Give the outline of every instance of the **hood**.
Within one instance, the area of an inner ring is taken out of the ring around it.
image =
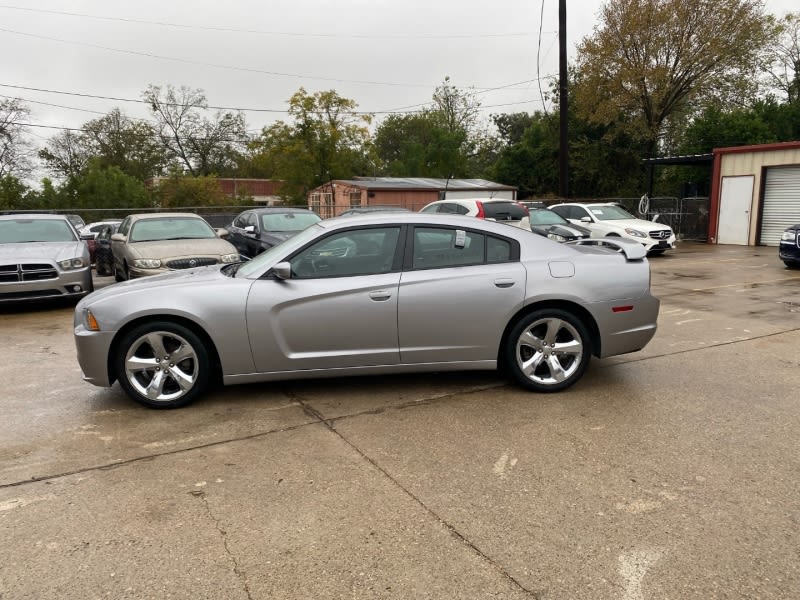
[[[87,296],[80,304],[90,303],[132,293],[155,289],[160,294],[170,287],[181,286],[200,286],[227,276],[220,272],[224,265],[213,265],[206,267],[172,271],[164,273],[116,283],[97,290]]]
[[[670,226],[666,224],[640,219],[619,219],[617,220],[604,220],[600,223],[610,223],[625,228],[625,227],[632,228],[646,232],[666,230],[673,230]]]
[[[130,253],[137,258],[156,258],[161,259],[168,258],[191,257],[201,255],[221,256],[228,254],[238,254],[236,248],[228,242],[218,238],[207,238],[203,239],[165,240],[138,242],[134,242],[127,244]]]
[[[282,232],[270,231],[268,232],[263,232],[261,235],[261,240],[272,246],[277,245],[295,235],[300,232]]]
[[[35,260],[46,260],[59,261],[82,256],[87,251],[85,242],[71,241],[69,242],[44,242],[10,243],[0,244],[0,260],[7,263],[11,262]]]

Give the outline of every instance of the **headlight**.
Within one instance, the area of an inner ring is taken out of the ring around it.
[[[73,258],[71,259],[63,260],[58,262],[58,265],[64,270],[72,270],[82,268],[85,266],[83,258]]]
[[[637,230],[630,228],[626,228],[625,231],[627,234],[635,237],[646,238],[647,236],[646,234]]]
[[[221,262],[224,263],[237,263],[241,261],[240,256],[239,254],[228,254],[226,255],[222,255],[221,258]]]
[[[782,234],[781,240],[790,241],[794,241],[796,237],[797,233],[795,230],[787,230],[789,231],[784,231]]]
[[[134,259],[133,262],[133,266],[137,268],[148,269],[156,269],[161,267],[161,259]]]
[[[566,241],[566,237],[553,233],[548,233],[547,236],[550,239],[559,242],[564,242]]]

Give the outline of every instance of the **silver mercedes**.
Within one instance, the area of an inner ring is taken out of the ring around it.
[[[525,230],[469,217],[412,213],[375,214],[323,220],[248,262],[188,269],[112,285],[88,295],[75,307],[74,330],[78,359],[86,381],[101,387],[118,383],[135,400],[154,409],[184,406],[202,395],[214,380],[229,384],[350,375],[493,369],[501,367],[521,386],[535,392],[556,392],[577,383],[587,369],[591,356],[606,357],[641,350],[655,334],[660,301],[651,295],[649,265],[642,245],[622,240],[588,240],[563,245]]]

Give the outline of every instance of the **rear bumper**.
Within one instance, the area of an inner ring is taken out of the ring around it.
[[[613,313],[611,304],[603,309],[607,317],[597,324],[601,327],[602,344],[600,358],[629,353],[641,350],[651,341],[657,330],[657,322],[660,305],[660,300],[649,294],[631,303],[634,307],[632,311],[628,312]]]

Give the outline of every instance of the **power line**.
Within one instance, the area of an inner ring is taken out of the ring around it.
[[[245,33],[249,34],[294,37],[356,39],[450,39],[505,38],[533,36],[532,32],[479,33],[459,34],[355,34],[288,32],[269,30],[258,30],[215,26],[193,25],[181,23],[96,15],[82,13],[15,6],[0,4],[0,8],[5,9],[83,18],[98,20],[194,30],[222,32],[227,33]]]
[[[231,65],[219,64],[180,58],[139,51],[121,49],[95,44],[46,36],[2,28],[0,28],[0,32],[41,40],[96,49],[123,54],[193,65],[280,77],[325,81],[337,83],[345,83],[397,87],[433,87],[427,84],[418,84],[346,79],[303,74],[288,73]]]

